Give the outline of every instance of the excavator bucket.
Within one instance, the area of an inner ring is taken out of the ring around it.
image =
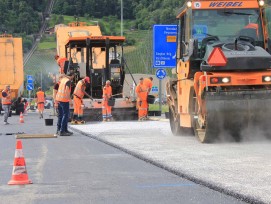
[[[256,91],[238,91],[230,92],[212,93],[208,92],[205,97],[206,107],[206,119],[205,128],[201,129],[197,131],[199,138],[201,142],[212,142],[222,137],[231,135],[236,141],[242,140],[242,134],[245,130],[247,131],[260,130],[258,133],[263,135],[268,138],[271,138],[271,126],[270,122],[271,114],[271,90],[258,90]],[[252,137],[257,137],[257,134]]]

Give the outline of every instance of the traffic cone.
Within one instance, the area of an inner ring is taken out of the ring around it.
[[[20,114],[20,123],[24,123],[24,118],[22,112]]]
[[[26,166],[22,149],[22,144],[21,140],[17,140],[15,154],[13,167],[12,176],[11,180],[7,183],[10,185],[17,185],[32,184],[32,181],[28,179],[28,175],[27,173]]]

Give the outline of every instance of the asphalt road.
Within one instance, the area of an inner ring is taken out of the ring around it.
[[[21,186],[9,186],[7,183],[11,177],[15,148],[16,140],[14,135],[5,135],[5,133],[25,132],[31,134],[55,133],[56,126],[45,126],[44,121],[39,119],[37,113],[32,113],[24,117],[26,123],[22,124],[19,123],[19,116],[13,116],[9,119],[10,125],[0,125],[1,132],[0,139],[0,167],[1,171],[0,182],[0,189],[1,203],[7,204],[12,203],[29,204],[33,203],[38,204],[42,203],[51,204],[55,203],[59,204],[66,203],[99,203],[103,204],[108,203],[166,203],[203,204],[222,203],[220,204],[245,203],[232,197],[182,178],[161,168],[139,159],[115,148],[96,140],[75,132],[74,136],[45,139],[22,139],[24,154],[29,178],[33,181],[33,184]],[[89,128],[95,124],[89,124]],[[110,137],[116,137],[112,133]],[[47,119],[48,114],[44,115]],[[4,119],[1,115],[0,120]]]

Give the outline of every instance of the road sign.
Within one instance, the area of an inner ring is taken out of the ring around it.
[[[157,93],[159,89],[158,90],[158,86],[153,86],[151,90],[151,92],[156,93]]]
[[[32,75],[27,75],[27,82],[28,84],[32,84],[34,80]]]
[[[28,91],[30,91],[34,89],[34,85],[32,84],[27,84],[26,88],[27,88]]]
[[[177,25],[154,25],[153,28],[153,67],[156,68],[175,68],[176,66],[176,59],[177,39]]]
[[[156,72],[156,77],[161,80],[165,78],[166,76],[167,75],[165,70],[160,68],[161,69],[157,69]]]

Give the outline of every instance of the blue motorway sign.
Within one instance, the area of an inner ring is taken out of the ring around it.
[[[34,85],[32,84],[27,84],[26,88],[27,88],[28,91],[30,91],[34,89]]]
[[[157,69],[156,72],[156,77],[161,80],[165,78],[167,74],[165,70],[160,68],[161,69]]]
[[[177,25],[154,25],[153,28],[153,67],[156,68],[175,68],[176,66],[176,59],[177,39]]]
[[[34,80],[32,75],[27,75],[27,82],[28,84],[32,84]]]

